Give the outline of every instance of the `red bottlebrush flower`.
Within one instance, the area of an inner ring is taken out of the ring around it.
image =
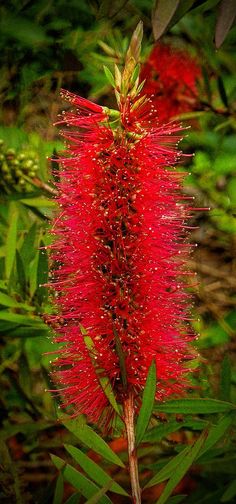
[[[177,123],[157,126],[153,105],[149,99],[143,100],[122,96],[120,102],[120,115],[117,119],[117,127],[110,126],[108,112],[101,107],[64,91],[63,96],[76,106],[75,112],[64,112],[62,123],[70,127],[62,132],[68,143],[67,153],[61,160],[62,171],[61,180],[58,184],[60,213],[54,221],[53,232],[57,235],[52,254],[56,264],[53,286],[57,294],[56,302],[64,322],[59,331],[57,341],[64,343],[56,363],[55,377],[60,384],[65,406],[72,405],[75,413],[84,413],[93,422],[101,420],[104,408],[110,404],[101,382],[102,377],[108,378],[118,402],[122,402],[126,390],[132,389],[137,399],[145,384],[150,363],[155,359],[157,370],[157,399],[162,400],[171,395],[181,394],[186,386],[186,369],[184,362],[193,356],[188,343],[193,337],[189,328],[186,335],[185,321],[188,317],[188,294],[183,290],[185,270],[184,262],[190,248],[185,242],[185,222],[188,212],[181,194],[183,174],[173,168],[181,154],[176,147],[180,139],[181,129]]]
[[[176,116],[182,113],[194,110],[198,107],[199,98],[198,100],[197,80],[201,78],[201,69],[196,60],[191,57],[187,51],[177,49],[165,44],[157,43],[151,52],[147,61],[143,66],[141,72],[141,80],[146,79],[143,90],[144,94],[153,95],[153,101],[157,109],[158,115],[160,121],[167,121]]]

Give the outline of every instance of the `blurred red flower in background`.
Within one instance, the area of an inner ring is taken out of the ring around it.
[[[197,80],[201,78],[201,69],[196,60],[186,51],[177,49],[165,44],[158,43],[151,52],[147,60],[144,64],[141,70],[141,80],[146,79],[142,93],[149,96],[153,95],[153,102],[157,109],[159,121],[164,122],[180,114],[197,109],[199,102],[197,84]]]

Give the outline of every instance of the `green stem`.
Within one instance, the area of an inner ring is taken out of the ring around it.
[[[128,449],[129,468],[132,493],[132,500],[133,504],[141,504],[141,491],[139,482],[138,465],[137,452],[135,444],[135,438],[134,415],[134,401],[133,394],[134,393],[130,392],[125,400],[123,405],[124,409],[124,420],[126,428]]]

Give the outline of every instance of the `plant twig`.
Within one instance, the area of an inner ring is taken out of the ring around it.
[[[124,420],[126,428],[128,449],[129,468],[132,493],[132,498],[133,504],[141,504],[141,492],[139,483],[138,466],[137,453],[135,445],[135,440],[134,417],[134,404],[133,393],[129,392],[128,396],[124,401]]]

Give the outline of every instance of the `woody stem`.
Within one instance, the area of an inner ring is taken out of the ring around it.
[[[141,504],[141,492],[139,482],[138,466],[137,451],[135,445],[135,440],[134,417],[134,403],[133,394],[134,393],[130,392],[127,397],[124,401],[124,419],[126,430],[127,435],[128,453],[129,465],[130,477],[132,493],[132,500],[133,504]]]

